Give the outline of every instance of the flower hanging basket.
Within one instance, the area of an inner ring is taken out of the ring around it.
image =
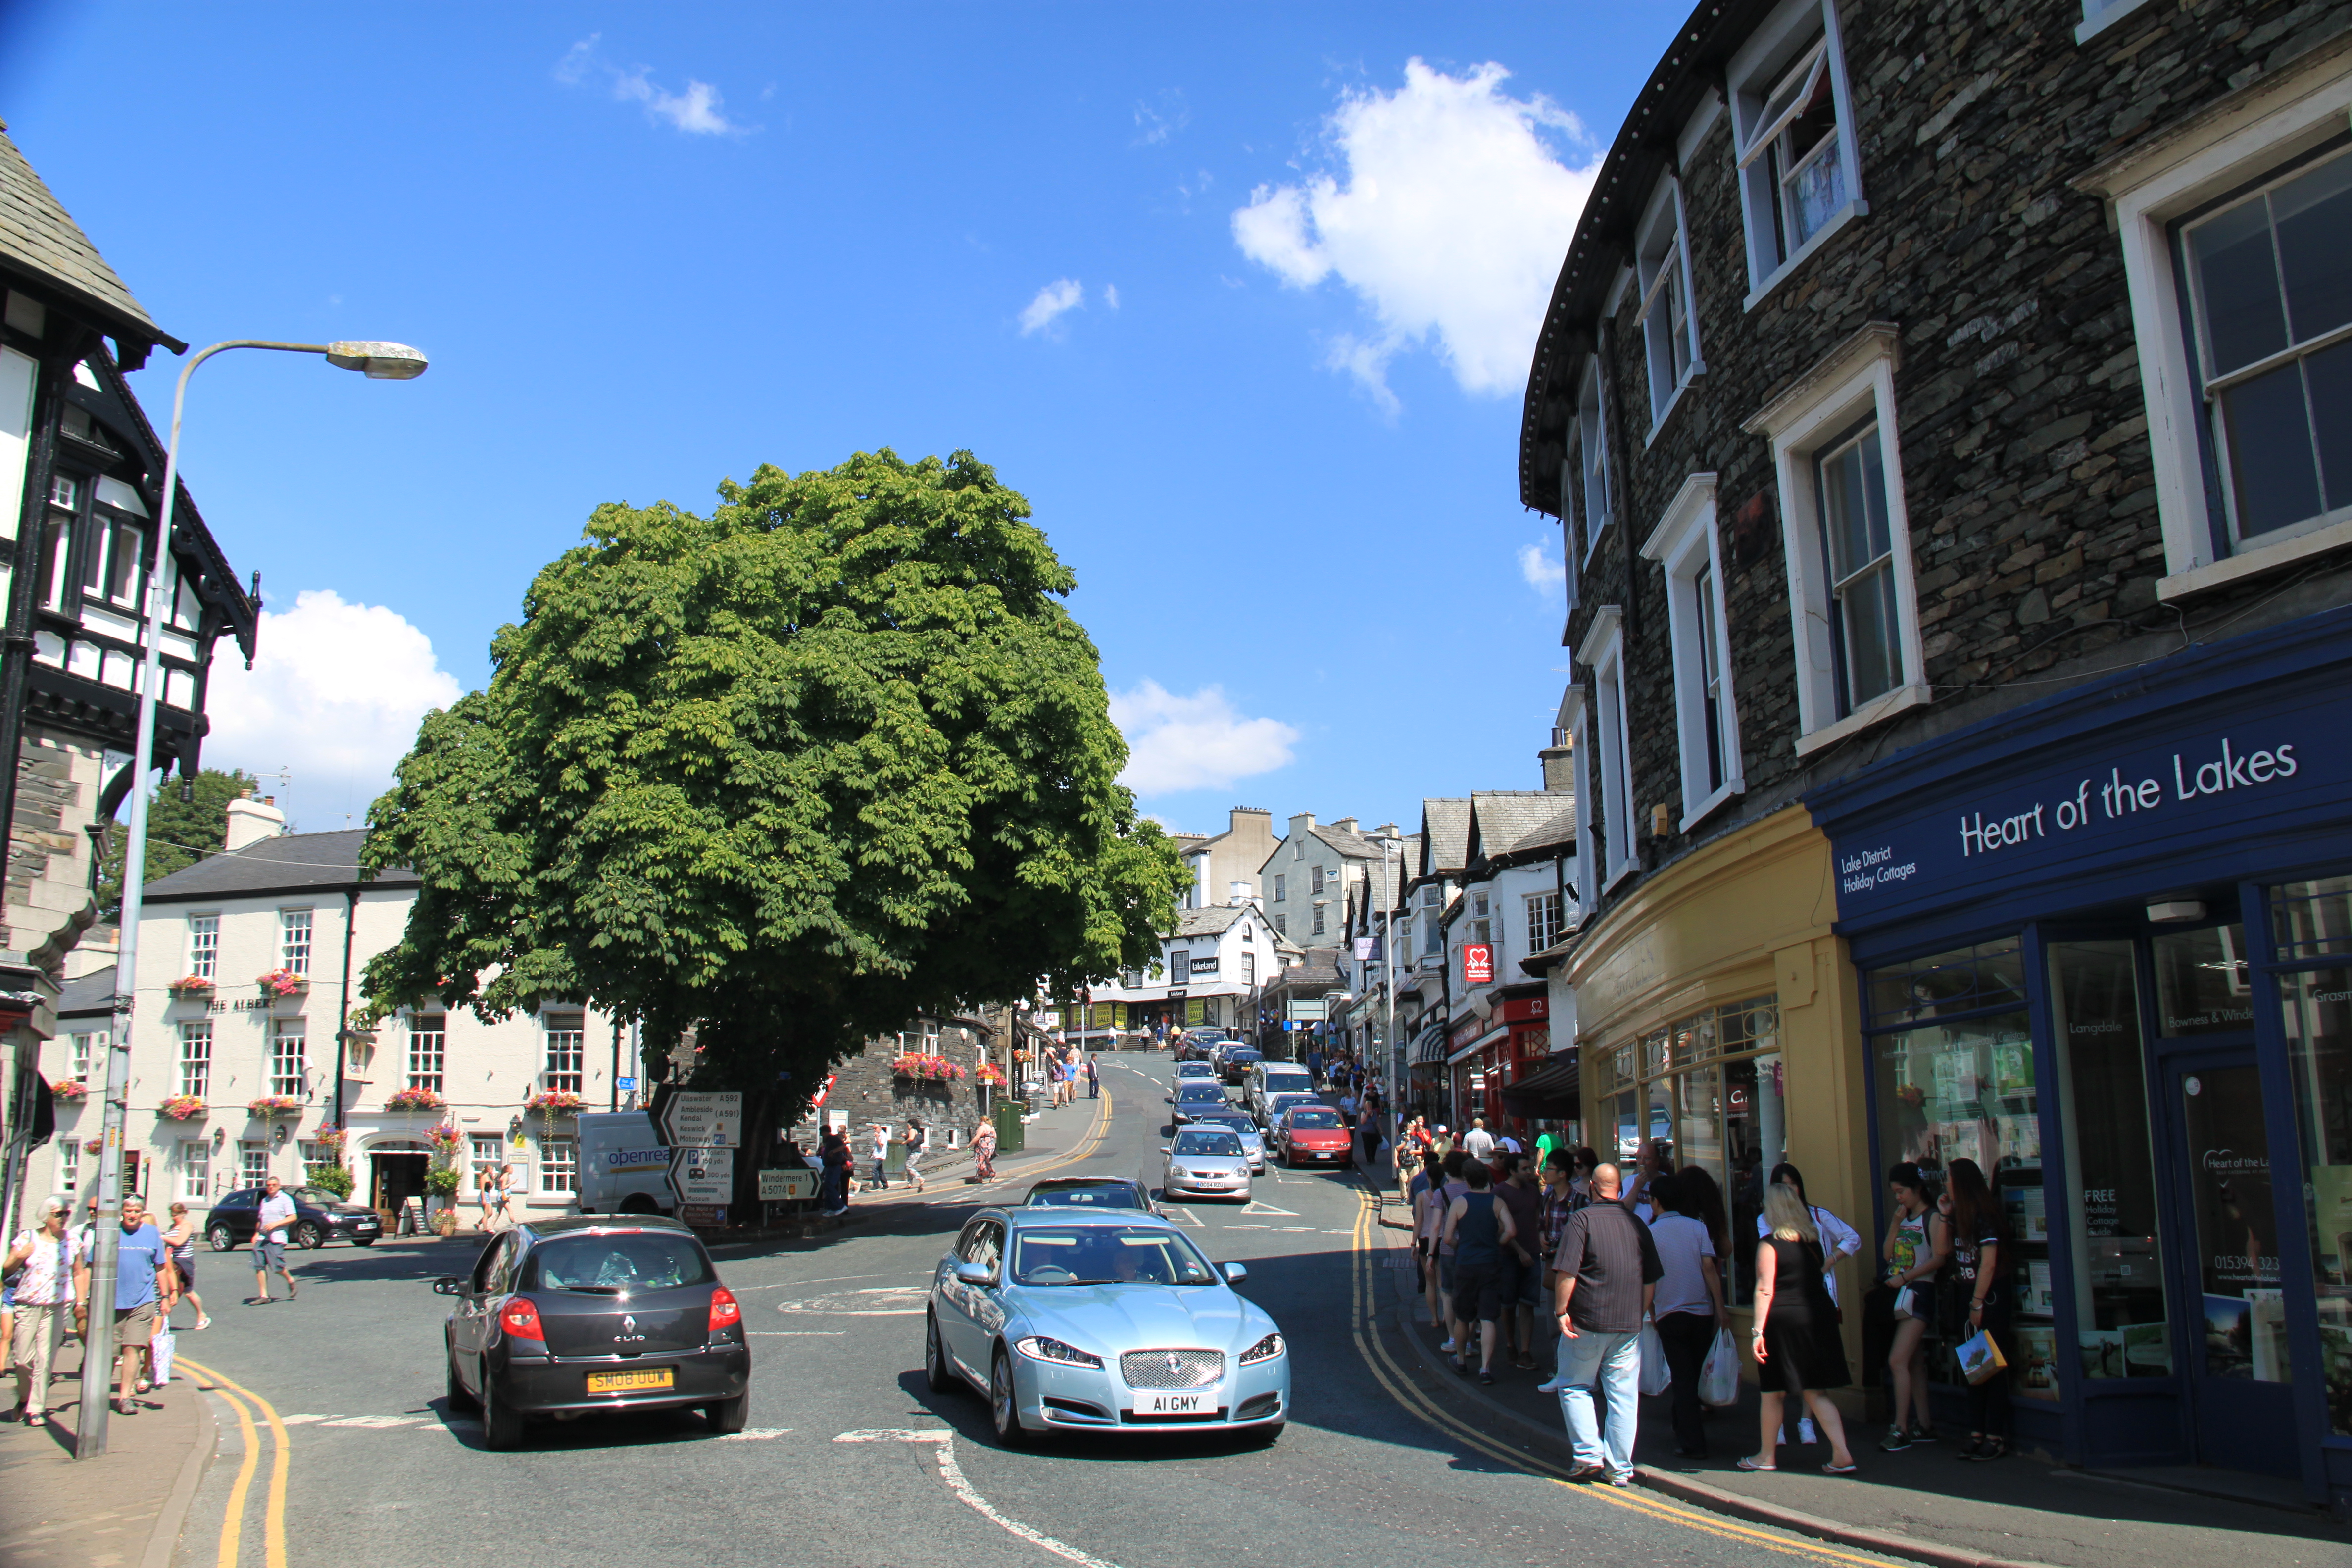
[[[344,1129],[331,1124],[320,1127],[311,1135],[311,1140],[323,1153],[331,1157],[339,1157],[346,1145],[347,1134]]]
[[[263,997],[270,1000],[306,994],[310,983],[306,976],[283,969],[277,969],[257,976],[257,984]]]
[[[159,1113],[166,1119],[184,1121],[202,1117],[206,1113],[207,1106],[200,1097],[190,1095],[179,1095],[164,1100],[159,1107]]]
[[[303,1108],[299,1100],[291,1097],[280,1095],[269,1095],[257,1098],[248,1102],[247,1111],[256,1118],[268,1120],[299,1116]]]
[[[212,978],[191,974],[172,983],[168,988],[175,997],[189,998],[208,997],[216,988]]]
[[[893,1076],[915,1081],[942,1083],[959,1080],[967,1076],[968,1070],[940,1056],[908,1054],[894,1058]]]
[[[89,1092],[87,1084],[70,1079],[51,1085],[52,1101],[60,1105],[79,1103],[88,1098]]]
[[[386,1110],[408,1112],[442,1110],[446,1102],[441,1095],[430,1089],[411,1088],[396,1091],[386,1099],[385,1107]]]
[[[585,1102],[581,1095],[567,1091],[543,1091],[532,1095],[525,1101],[525,1109],[550,1116],[577,1114],[583,1107]]]

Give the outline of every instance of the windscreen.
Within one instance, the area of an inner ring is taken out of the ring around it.
[[[1239,1156],[1244,1152],[1238,1135],[1231,1131],[1221,1129],[1187,1129],[1177,1135],[1173,1148],[1175,1154],[1193,1156]]]
[[[1224,1102],[1225,1097],[1223,1089],[1211,1080],[1188,1081],[1181,1086],[1178,1098],[1185,1101]]]
[[[1127,1186],[1104,1184],[1080,1187],[1043,1189],[1032,1193],[1027,1201],[1029,1205],[1113,1207],[1133,1209],[1144,1206],[1135,1190]]]
[[[642,1292],[717,1282],[707,1254],[692,1236],[662,1233],[625,1233],[614,1235],[579,1234],[552,1237],[532,1250],[527,1261],[521,1289],[545,1289],[615,1294]]]
[[[1171,1286],[1215,1284],[1216,1276],[1198,1252],[1181,1237],[1165,1229],[1107,1225],[1024,1227],[1015,1232],[1012,1276],[1016,1284],[1030,1286],[1135,1284]]]
[[[1314,1109],[1299,1108],[1289,1112],[1289,1124],[1295,1129],[1337,1129],[1342,1126],[1341,1119],[1336,1112],[1327,1109]]]
[[[1264,1091],[1267,1093],[1283,1092],[1311,1092],[1311,1079],[1304,1070],[1293,1068],[1276,1069],[1268,1068],[1262,1069]]]

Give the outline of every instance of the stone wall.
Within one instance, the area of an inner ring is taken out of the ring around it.
[[[1636,840],[1649,869],[1887,752],[2114,668],[2246,630],[2352,598],[2341,558],[2301,574],[2292,594],[2268,577],[2177,610],[2156,602],[2164,560],[2123,260],[2100,201],[2070,184],[2095,163],[2352,26],[2352,5],[2252,0],[2156,0],[2078,46],[2079,6],[2061,0],[1896,1],[1840,9],[1867,213],[1747,310],[1748,275],[1728,115],[1719,117],[1682,173],[1705,366],[1653,436],[1638,290],[1627,289],[1604,336],[1620,520],[1585,564],[1567,642],[1579,643],[1597,606],[1623,606]],[[1787,573],[1769,442],[1739,426],[1833,348],[1872,321],[1899,329],[1895,416],[1931,703],[1801,762]],[[1689,473],[1715,471],[1746,796],[1684,835],[1649,836],[1653,805],[1682,806],[1664,574],[1634,554]],[[1761,526],[1734,524],[1747,503]]]
[[[966,1025],[949,1025],[940,1028],[938,1053],[967,1070],[965,1079],[949,1082],[922,1082],[895,1078],[891,1065],[902,1049],[897,1036],[870,1039],[862,1051],[835,1065],[835,1082],[822,1110],[845,1118],[854,1148],[864,1151],[874,1122],[886,1120],[898,1138],[909,1117],[919,1117],[931,1134],[931,1152],[936,1155],[949,1147],[950,1131],[957,1149],[968,1145],[980,1120],[979,1085],[972,1070],[985,1057],[989,1036]],[[806,1152],[814,1152],[820,1134],[815,1113],[796,1123],[789,1134]]]
[[[18,789],[5,877],[5,934],[0,934],[0,947],[31,955],[35,963],[56,971],[97,913],[91,892],[92,850],[86,826],[94,820],[103,784],[104,752],[95,744],[29,727],[18,760]]]

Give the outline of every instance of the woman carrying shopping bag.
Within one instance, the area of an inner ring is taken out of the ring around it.
[[[1707,1457],[1698,1381],[1703,1363],[1719,1331],[1727,1324],[1715,1244],[1703,1219],[1691,1212],[1693,1194],[1682,1175],[1655,1177],[1649,1191],[1659,1214],[1650,1223],[1651,1235],[1664,1270],[1654,1295],[1654,1326],[1672,1376],[1674,1450],[1678,1458],[1696,1459]]]
[[[1894,1289],[1894,1333],[1887,1361],[1893,1401],[1892,1426],[1881,1449],[1892,1453],[1936,1437],[1929,1408],[1926,1335],[1935,1310],[1937,1277],[1951,1256],[1950,1231],[1927,1197],[1927,1184],[1916,1163],[1906,1162],[1893,1165],[1887,1175],[1895,1213],[1882,1247],[1886,1285]]]
[[[1999,1197],[1974,1160],[1956,1157],[1948,1167],[1951,1204],[1951,1272],[1962,1317],[1952,1332],[1965,1368],[1983,1353],[1974,1344],[1979,1335],[1989,1341],[1994,1352],[1992,1370],[1983,1375],[1970,1374],[1969,1403],[1971,1431],[1957,1458],[1982,1462],[2004,1458],[2011,1450],[2012,1416],[2007,1366],[2015,1361],[2015,1347],[2009,1338],[2011,1305],[2003,1279],[2005,1216]]]

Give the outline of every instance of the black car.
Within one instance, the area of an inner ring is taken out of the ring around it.
[[[1249,1069],[1263,1059],[1262,1053],[1254,1047],[1236,1042],[1228,1046],[1214,1058],[1225,1083],[1238,1085],[1246,1078]]]
[[[699,1406],[717,1435],[743,1431],[748,1409],[749,1354],[740,1303],[718,1276],[704,1246],[686,1226],[664,1217],[577,1216],[528,1222],[497,1237],[481,1253],[469,1277],[436,1279],[435,1291],[459,1299],[445,1327],[448,1404],[453,1410],[480,1410],[488,1448],[518,1447],[531,1416]]]
[[[304,1248],[318,1248],[336,1240],[348,1240],[359,1247],[372,1246],[383,1234],[383,1221],[375,1210],[344,1199],[320,1187],[281,1188],[296,1204],[296,1220],[287,1232],[289,1243]],[[250,1242],[256,1230],[262,1189],[256,1187],[229,1192],[214,1204],[205,1223],[205,1237],[214,1250],[225,1252]]]
[[[1094,1209],[1130,1209],[1151,1213],[1159,1212],[1142,1184],[1121,1177],[1073,1177],[1050,1179],[1034,1184],[1023,1201],[1023,1206],[1064,1206]]]
[[[1230,1109],[1231,1104],[1221,1085],[1213,1079],[1192,1079],[1180,1080],[1176,1086],[1176,1093],[1169,1101],[1173,1108],[1172,1121],[1179,1125],[1188,1122],[1194,1115],[1213,1111],[1221,1112]]]

